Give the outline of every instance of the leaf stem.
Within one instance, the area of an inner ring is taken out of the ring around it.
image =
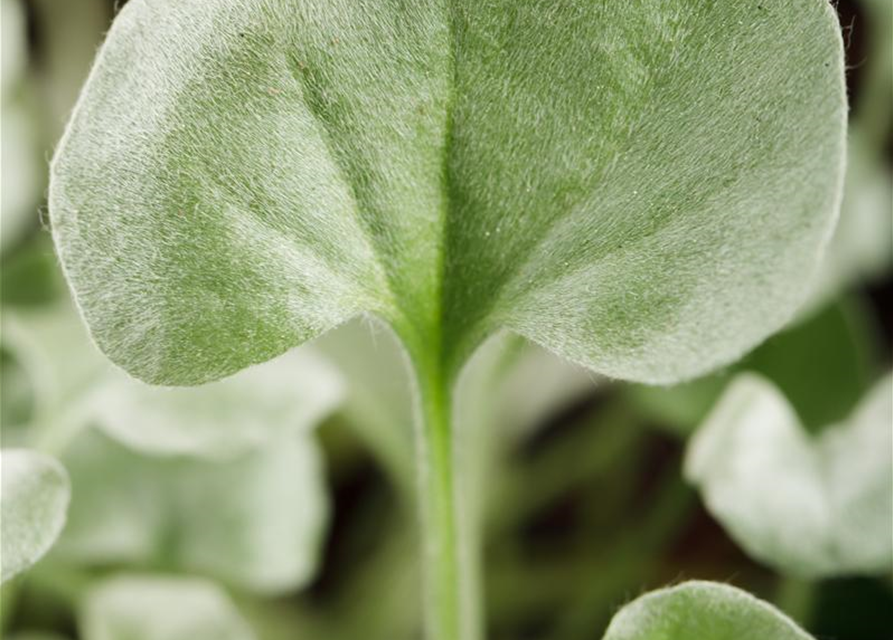
[[[419,475],[419,495],[423,542],[426,619],[426,637],[430,640],[477,640],[479,633],[475,603],[478,593],[476,586],[477,572],[471,568],[473,555],[469,543],[473,538],[465,528],[472,519],[465,511],[458,491],[456,439],[452,423],[452,383],[439,366],[424,366],[424,362],[415,361],[419,395],[417,464]]]
[[[793,577],[783,576],[779,580],[775,597],[776,605],[793,619],[804,627],[808,628],[813,610],[816,593],[816,583],[812,581]]]

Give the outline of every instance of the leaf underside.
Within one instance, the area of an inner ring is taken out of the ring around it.
[[[209,3],[133,0],[119,13],[53,163],[49,210],[63,266],[95,339],[106,354],[136,376],[152,382],[190,384],[218,378],[275,355],[359,314],[376,314],[391,323],[415,358],[430,358],[452,376],[486,335],[505,327],[601,373],[651,383],[686,378],[733,359],[780,326],[794,311],[834,222],[842,170],[845,111],[841,40],[834,12],[824,0],[787,0],[758,4],[728,1],[642,0],[634,2],[517,0],[392,2],[232,0]]]

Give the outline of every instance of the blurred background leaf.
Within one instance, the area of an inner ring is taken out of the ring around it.
[[[287,433],[270,439],[262,446],[229,462],[138,456],[93,430],[80,435],[62,458],[72,477],[73,494],[68,525],[55,551],[61,559],[86,565],[123,565],[190,572],[211,576],[240,587],[265,593],[291,591],[305,585],[313,576],[318,563],[318,554],[328,517],[328,500],[321,479],[321,462],[318,450],[310,435]]]
[[[726,640],[732,638],[760,638],[766,640],[810,640],[810,636],[771,606],[738,589],[725,585],[701,582],[691,582],[647,594],[622,609],[613,620],[603,640]]]
[[[733,381],[690,444],[686,461],[686,478],[698,485],[709,509],[752,556],[790,575],[811,578],[854,574],[885,575],[893,565],[893,539],[890,528],[893,521],[893,433],[893,376],[885,376],[859,403],[845,422],[827,427],[814,437],[803,428],[795,411],[781,393],[765,379],[746,373]]]
[[[255,636],[227,596],[213,584],[194,578],[174,578],[151,576],[133,576],[127,575],[110,579],[91,589],[81,609],[80,626],[85,640],[255,640]]]
[[[51,547],[64,525],[70,494],[68,474],[56,460],[37,452],[19,449],[2,449],[0,453],[0,473],[3,489],[0,495],[0,553],[2,557],[2,577],[0,581],[5,582],[38,561]]]

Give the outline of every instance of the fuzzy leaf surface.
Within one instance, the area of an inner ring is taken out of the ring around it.
[[[305,0],[224,0],[212,3],[134,0],[118,14],[54,160],[49,201],[54,235],[67,276],[96,341],[108,356],[139,378],[156,383],[191,384],[219,378],[282,352],[364,312],[390,322],[415,359],[430,359],[452,376],[488,335],[507,327],[575,362],[608,375],[649,382],[674,382],[730,361],[780,327],[794,312],[833,226],[840,194],[846,111],[841,38],[835,14],[825,0],[780,0],[757,5],[730,1],[663,0],[659,2],[465,0],[402,3]]]
[[[626,605],[612,620],[603,640],[727,640],[812,640],[811,636],[805,632],[776,608],[735,587],[718,583],[691,581],[680,585],[651,592]]]
[[[816,431],[830,423],[843,420],[871,386],[879,365],[877,355],[883,352],[872,319],[857,299],[847,298],[818,310],[814,309],[810,316],[774,335],[752,352],[728,368],[698,379],[670,387],[630,385],[627,389],[632,401],[650,419],[669,426],[676,434],[687,437],[693,433],[704,420],[730,382],[740,373],[753,372],[771,380],[788,399],[809,431]]]

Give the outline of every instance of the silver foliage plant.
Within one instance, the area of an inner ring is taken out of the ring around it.
[[[424,507],[429,638],[469,640],[479,635],[473,553],[456,486],[463,464],[454,447],[453,389],[466,361],[489,336],[511,330],[602,375],[651,383],[677,382],[732,361],[788,321],[803,298],[834,225],[841,195],[846,113],[841,36],[834,12],[825,0],[781,0],[759,4],[728,0],[550,1],[227,0],[192,2],[133,0],[121,11],[103,47],[52,163],[49,209],[57,249],[76,300],[97,344],[117,365],[150,383],[186,385],[215,380],[277,355],[359,315],[374,315],[392,328],[408,354],[418,399],[420,495]],[[692,614],[734,625],[735,597],[711,607],[693,607]],[[669,637],[643,623],[622,638]]]

